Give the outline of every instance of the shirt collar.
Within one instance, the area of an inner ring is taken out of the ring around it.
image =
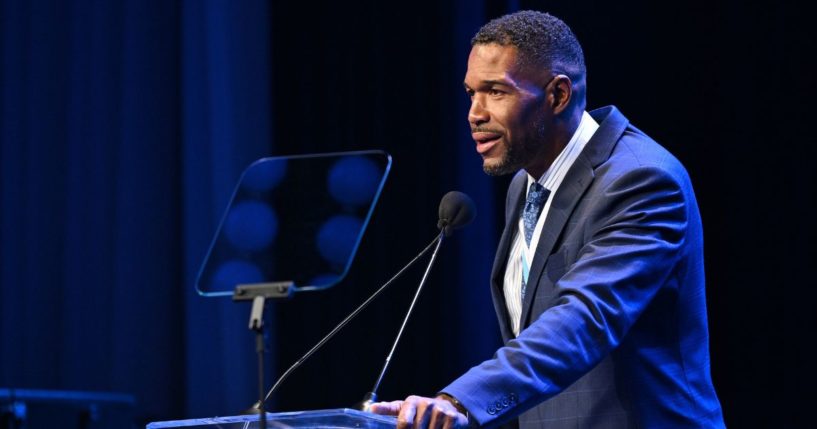
[[[580,123],[567,144],[542,176],[537,181],[533,176],[526,172],[527,176],[527,184],[526,189],[529,189],[531,184],[535,181],[552,191],[546,184],[555,171],[554,165],[559,165],[567,153],[571,152],[577,145],[583,148],[585,144],[589,141],[595,131],[599,126],[597,122],[593,119],[587,111],[583,111],[582,117]]]

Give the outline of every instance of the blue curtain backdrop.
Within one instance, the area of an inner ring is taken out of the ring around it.
[[[200,416],[233,414],[252,405],[257,383],[255,369],[254,338],[246,327],[249,316],[249,305],[235,305],[228,299],[202,298],[194,292],[194,283],[199,267],[241,172],[254,160],[274,153],[272,144],[270,11],[267,2],[187,1],[181,5],[181,54],[180,93],[182,133],[180,141],[172,142],[182,147],[181,186],[183,197],[181,239],[184,246],[180,262],[185,280],[176,287],[183,296],[186,311],[179,321],[184,327],[185,358],[184,365],[185,410],[188,416]]]
[[[589,108],[616,103],[631,120],[679,157],[691,173],[704,219],[713,376],[730,427],[802,427],[812,420],[806,400],[815,383],[813,330],[817,323],[813,274],[817,170],[811,104],[817,93],[813,15],[789,4],[696,1],[667,5],[649,1],[561,3],[513,0],[315,3],[311,2],[183,0],[0,0],[0,387],[126,392],[136,397],[135,422],[234,414],[256,399],[254,341],[246,328],[249,306],[196,296],[193,281],[235,183],[246,164],[262,156],[380,148],[394,155],[393,169],[348,277],[332,289],[270,306],[269,379],[280,373],[433,238],[439,197],[455,188],[475,198],[479,212],[476,222],[447,242],[380,392],[388,400],[412,393],[428,395],[492,353],[499,340],[487,283],[502,217],[507,178],[487,178],[481,171],[466,124],[467,99],[461,85],[471,35],[488,19],[521,8],[545,9],[567,20],[582,41],[588,64]],[[334,408],[352,404],[371,388],[423,270],[416,268],[286,382],[271,403],[279,410]]]
[[[183,1],[2,1],[2,94],[2,153],[2,230],[0,307],[0,387],[125,392],[136,396],[138,421],[231,414],[253,403],[256,379],[252,338],[246,328],[249,306],[197,296],[193,281],[234,185],[244,167],[256,158],[279,154],[374,148],[394,149],[411,141],[388,139],[393,131],[377,123],[385,112],[369,111],[371,123],[364,126],[348,121],[348,105],[328,91],[328,98],[289,94],[301,105],[293,110],[306,124],[275,123],[276,103],[288,109],[291,99],[274,100],[273,25],[287,29],[288,11],[275,17],[270,2]],[[481,210],[475,233],[447,245],[450,268],[436,275],[455,285],[429,298],[423,311],[451,312],[462,321],[447,324],[447,355],[453,358],[422,378],[428,391],[467,366],[489,356],[498,342],[487,294],[457,293],[486,283],[489,263],[474,267],[470,260],[490,261],[493,249],[478,243],[496,241],[490,180],[482,176],[469,144],[440,146],[445,156],[420,158],[408,146],[395,156],[395,173],[377,215],[375,237],[361,248],[362,265],[335,293],[310,297],[293,310],[278,306],[271,321],[290,326],[282,336],[272,323],[268,364],[274,374],[301,352],[433,237],[436,202],[446,190],[461,189],[474,195]],[[483,11],[454,5],[462,14],[442,7],[437,12],[438,27],[454,16],[457,33],[435,33],[443,46],[429,63],[417,66],[417,85],[444,79],[438,106],[426,116],[466,109],[459,85],[468,48],[467,37],[484,19]],[[341,380],[315,370],[312,376],[339,386],[322,390],[318,403],[343,407],[368,390],[399,320],[389,320],[371,352],[366,326],[403,311],[413,279],[395,296],[380,299],[383,306],[337,344],[356,343],[370,355],[364,367],[347,372],[357,380],[345,394]],[[333,76],[331,68],[358,73],[339,53],[344,42],[311,32],[324,43],[337,43],[332,52],[307,53],[332,57],[325,69],[308,69],[315,64],[279,64],[283,74],[296,73],[278,84],[310,87]],[[388,258],[378,254],[393,240],[390,230],[418,215],[424,224],[409,226],[420,232]],[[424,162],[438,165],[423,181],[432,186],[407,203],[394,192],[407,192],[392,181],[412,182]],[[367,30],[357,47],[387,57],[393,46],[377,42]],[[334,373],[355,356],[330,349],[323,358]],[[277,146],[273,126],[294,129],[303,136]],[[469,140],[466,127],[450,125],[438,132],[447,139]],[[367,19],[372,26],[382,26],[382,10],[372,3]],[[390,96],[385,86],[370,94],[383,106]],[[442,297],[463,302],[453,308],[431,304]],[[309,116],[309,109],[319,109],[330,105],[329,117]],[[416,33],[423,30],[417,19],[400,23]],[[398,376],[383,383],[402,395]],[[316,407],[304,395],[291,406]],[[296,392],[308,388],[295,380],[289,389]],[[438,147],[439,141],[425,141],[419,147]],[[353,88],[336,75],[337,87]],[[315,82],[296,78],[311,72]],[[426,358],[425,374],[436,360]]]
[[[0,292],[0,385],[6,387],[127,392],[136,395],[140,420],[163,419],[237,411],[248,404],[255,385],[254,374],[241,367],[253,358],[251,338],[245,334],[246,310],[227,301],[208,301],[195,295],[192,281],[234,184],[244,166],[256,158],[271,154],[269,7],[265,2],[178,2],[9,1],[2,4],[2,276]]]
[[[2,276],[0,326],[0,384],[11,387],[117,391],[137,394],[143,416],[160,416],[182,405],[184,361],[168,357],[184,355],[184,326],[178,316],[184,309],[180,270],[182,210],[180,138],[182,134],[178,90],[179,60],[179,7],[162,1],[105,2],[17,1],[2,3],[2,170]],[[155,380],[169,381],[160,389]]]

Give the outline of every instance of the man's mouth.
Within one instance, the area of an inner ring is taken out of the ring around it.
[[[482,155],[486,153],[492,149],[499,142],[502,135],[499,133],[483,131],[478,132],[473,132],[472,137],[476,143],[476,149],[478,153]]]

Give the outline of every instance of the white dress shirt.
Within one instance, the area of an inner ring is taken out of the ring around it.
[[[518,227],[510,247],[509,256],[504,277],[504,294],[514,335],[518,336],[520,329],[520,323],[522,307],[521,294],[521,285],[523,274],[523,264],[531,268],[533,259],[543,226],[553,200],[566,174],[599,126],[588,113],[584,112],[579,125],[571,139],[544,174],[537,181],[551,192],[538,219],[530,241],[530,248],[526,243],[524,237],[524,222],[521,216],[518,221]],[[524,199],[530,186],[536,179],[529,174]]]

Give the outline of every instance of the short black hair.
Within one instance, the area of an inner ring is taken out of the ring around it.
[[[563,72],[575,78],[575,73],[583,77],[586,72],[583,50],[571,29],[561,20],[547,13],[535,11],[518,11],[492,20],[479,29],[471,41],[471,45],[496,43],[505,46],[509,45],[514,46],[518,49],[520,64],[524,66],[534,65],[557,71]]]

